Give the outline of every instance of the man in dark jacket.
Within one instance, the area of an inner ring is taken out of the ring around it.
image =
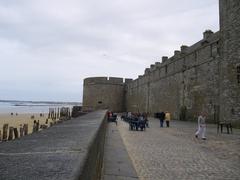
[[[164,112],[160,112],[159,115],[160,123],[160,127],[163,127],[164,122],[165,118],[165,113]]]

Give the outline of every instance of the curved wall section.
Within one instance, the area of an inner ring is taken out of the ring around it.
[[[90,77],[92,78],[87,78],[84,80],[83,99],[83,110],[87,110],[108,109],[115,112],[119,112],[123,111],[124,107],[123,103],[124,97],[124,85],[123,78],[109,77],[110,78],[104,77]]]

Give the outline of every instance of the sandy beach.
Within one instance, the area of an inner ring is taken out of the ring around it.
[[[20,136],[20,126],[23,133],[22,129],[27,129],[27,133],[30,134],[33,132],[34,121],[40,122],[35,124],[36,131],[41,129],[41,125],[45,125],[43,129],[50,126],[50,124],[55,124],[59,117],[59,116],[56,115],[61,111],[65,112],[64,111],[64,109],[71,112],[72,104],[52,102],[46,102],[20,101],[8,101],[0,100],[0,142],[2,138],[3,139],[3,128],[4,124],[8,124],[7,130],[8,128],[7,137],[12,140],[12,133],[11,132],[9,137],[9,131],[12,132],[12,129],[15,128],[15,133],[13,136]],[[51,111],[51,116],[52,118],[48,118],[48,116]],[[5,135],[6,135],[6,128],[4,132]],[[4,138],[6,140],[6,136]],[[53,117],[54,120],[52,120]],[[27,128],[26,126],[27,123]],[[17,132],[16,130],[17,127]]]
[[[40,113],[24,113],[16,115],[17,114],[12,115],[9,113],[3,113],[5,114],[0,114],[0,125],[1,137],[2,135],[3,125],[6,124],[8,124],[8,127],[11,127],[18,128],[18,132],[20,129],[20,125],[27,124],[28,124],[28,132],[29,134],[32,133],[33,129],[34,120],[38,121],[39,119],[40,125],[46,123],[46,119],[48,119],[48,123],[47,125],[49,126],[51,121],[53,120],[49,119],[48,118],[48,114],[43,114],[42,118],[40,115]],[[31,116],[35,116],[34,117],[32,120]]]

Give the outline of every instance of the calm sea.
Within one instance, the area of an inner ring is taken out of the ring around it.
[[[17,101],[0,101],[0,113],[4,114],[7,113],[48,113],[49,109],[49,108],[68,107],[72,108],[72,106],[77,105],[81,105],[81,103],[71,103],[63,102],[65,103],[47,102],[35,102]]]

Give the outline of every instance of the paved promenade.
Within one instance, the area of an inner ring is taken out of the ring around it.
[[[103,176],[102,180],[138,180],[137,174],[132,164],[132,162],[124,145],[122,139],[118,130],[115,123],[108,123],[108,127],[107,129],[105,142],[104,161],[104,169]]]
[[[189,122],[171,121],[170,124],[171,128],[159,128],[159,121],[156,119],[150,119],[150,127],[145,132],[133,131],[128,131],[128,124],[119,120],[118,128],[125,144],[130,157],[132,160],[135,168],[140,179],[153,180],[162,180],[178,179],[183,180],[192,179],[197,180],[199,179],[204,180],[208,179],[221,180],[240,179],[240,131],[235,129],[234,130],[234,134],[217,134],[216,129],[216,125],[207,125],[207,140],[196,139],[194,135],[196,127],[196,123]]]

